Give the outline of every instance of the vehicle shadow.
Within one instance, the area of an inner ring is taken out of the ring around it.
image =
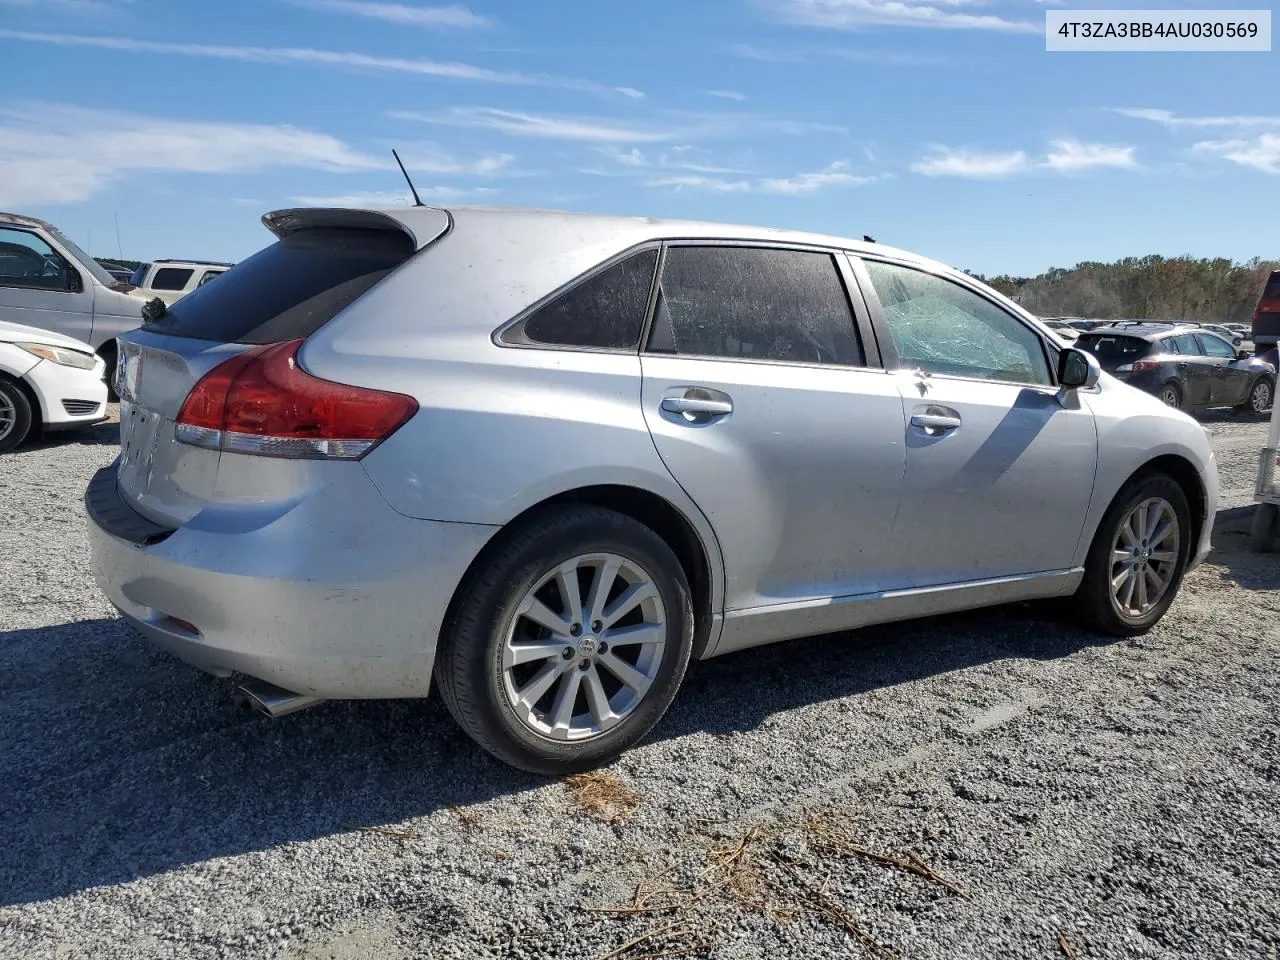
[[[39,436],[29,440],[18,448],[19,452],[48,449],[57,447],[119,445],[119,422],[114,420],[83,427],[44,431]]]
[[[547,782],[493,760],[456,729],[439,700],[332,702],[274,721],[239,711],[230,704],[231,682],[208,677],[142,642],[122,620],[98,619],[45,628],[0,632],[0,726],[11,733],[0,757],[0,906],[39,901],[168,871],[186,864],[422,816],[452,804],[464,805],[532,789]],[[699,731],[722,733],[754,729],[778,712],[1008,657],[1061,658],[1102,639],[1045,618],[1042,607],[1022,606],[780,644],[694,665],[676,703],[651,737],[661,741]]]

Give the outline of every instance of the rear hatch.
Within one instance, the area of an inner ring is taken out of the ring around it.
[[[242,495],[218,480],[223,458],[260,461],[267,486],[249,494],[248,499],[288,499],[290,482],[302,484],[317,458],[351,459],[365,448],[305,439],[294,430],[282,438],[264,435],[281,419],[271,407],[291,385],[326,385],[325,407],[362,402],[359,390],[309,378],[294,359],[295,347],[449,228],[448,213],[422,207],[401,218],[371,211],[291,210],[268,215],[263,221],[280,239],[120,339],[116,386],[121,398],[121,453],[117,481],[120,494],[142,517],[169,528],[185,525],[209,503]],[[222,406],[234,395],[245,395],[261,430],[242,417],[235,431],[221,431]],[[315,412],[316,398],[286,396],[291,416]]]
[[[1093,354],[1098,360],[1100,365],[1104,370],[1114,373],[1119,366],[1129,364],[1147,355],[1152,348],[1152,344],[1144,338],[1112,333],[1083,333],[1072,345]]]
[[[1273,271],[1270,275],[1252,319],[1252,339],[1257,347],[1273,345],[1280,341],[1280,271]]]

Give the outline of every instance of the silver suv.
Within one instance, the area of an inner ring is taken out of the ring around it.
[[[509,763],[550,774],[600,764],[643,737],[673,701],[689,661],[790,638],[1019,600],[1068,596],[1093,628],[1118,636],[1149,630],[1171,604],[1185,570],[1205,557],[1219,488],[1205,432],[1185,415],[1109,377],[1014,304],[956,270],[882,245],[768,229],[518,210],[420,207],[391,210],[286,209],[263,218],[279,240],[123,338],[117,387],[123,398],[121,458],[93,479],[87,495],[96,578],[110,599],[145,636],[210,673],[242,676],[241,697],[275,715],[328,698],[425,697],[433,680],[456,720],[480,744]]]

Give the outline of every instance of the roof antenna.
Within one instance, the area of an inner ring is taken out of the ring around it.
[[[415,206],[425,206],[421,200],[397,152],[393,147],[392,152],[394,157],[409,186],[415,202]]]

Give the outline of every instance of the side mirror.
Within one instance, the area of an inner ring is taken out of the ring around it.
[[[1097,359],[1091,354],[1078,348],[1067,348],[1060,351],[1058,367],[1058,379],[1061,386],[1066,389],[1090,388],[1097,384],[1101,374],[1101,369]]]
[[[1250,359],[1250,355],[1248,351],[1241,349],[1236,351],[1236,360],[1245,360]]]

